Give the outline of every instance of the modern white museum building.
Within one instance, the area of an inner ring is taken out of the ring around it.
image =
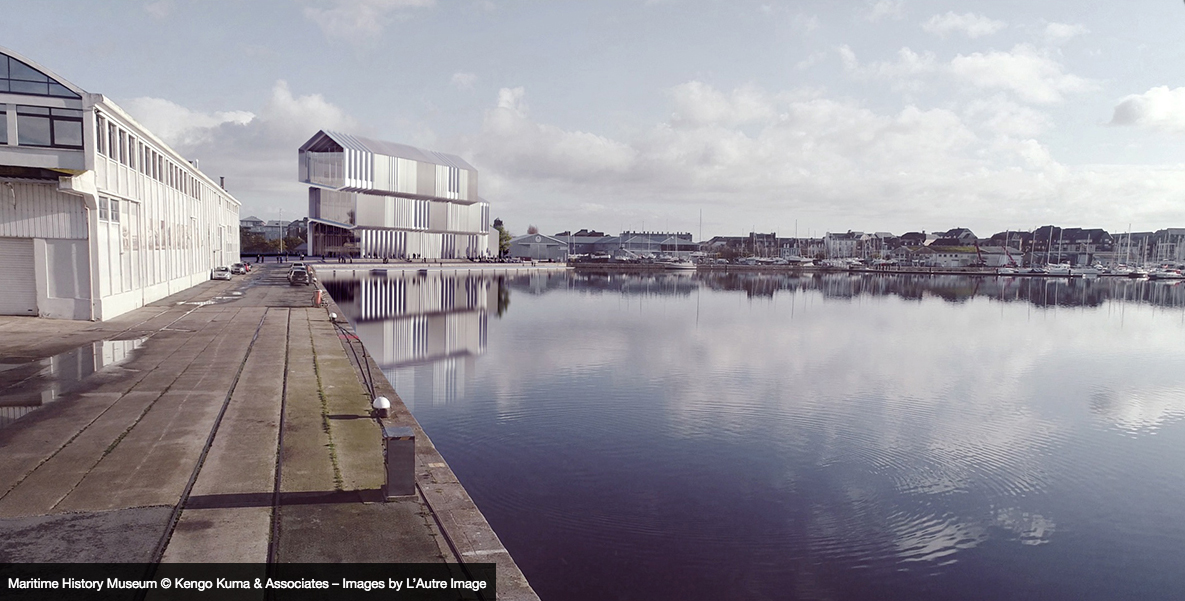
[[[211,268],[239,261],[239,201],[104,96],[88,93],[25,57],[0,46],[0,292],[0,315],[28,315],[57,318],[99,320],[108,319],[208,280]]]
[[[478,171],[457,156],[330,131],[320,131],[299,148],[299,180],[309,186],[309,254],[379,259],[461,259],[491,256],[490,205],[478,196]]]

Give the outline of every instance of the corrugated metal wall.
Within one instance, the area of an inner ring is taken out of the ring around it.
[[[37,315],[34,262],[33,240],[28,238],[0,238],[0,290],[5,291],[0,296],[0,315]]]
[[[0,183],[0,237],[75,239],[85,239],[87,234],[85,208],[81,197],[69,195],[58,190],[56,184],[42,184],[15,182]]]

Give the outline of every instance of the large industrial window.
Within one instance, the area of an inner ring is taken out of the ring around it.
[[[82,148],[82,112],[79,110],[17,105],[17,118],[18,144],[28,146],[75,148]]]
[[[51,145],[49,107],[37,107],[17,105],[17,118],[18,144],[25,146],[43,146],[47,147]]]
[[[52,108],[51,112],[53,147],[82,148],[83,142],[82,110]]]

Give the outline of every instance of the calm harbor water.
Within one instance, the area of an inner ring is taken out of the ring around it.
[[[1185,285],[1112,279],[972,278],[952,276],[590,275],[581,273],[492,278],[406,275],[356,281],[327,279],[327,287],[357,323],[360,335],[543,599],[1182,599],[1185,590]]]

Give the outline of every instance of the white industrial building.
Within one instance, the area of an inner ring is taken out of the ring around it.
[[[497,235],[490,236],[489,204],[478,196],[478,171],[457,156],[334,132],[320,131],[299,148],[299,180],[309,185],[309,233],[310,254],[367,258],[424,259],[459,259],[492,256],[491,243],[497,245]]]
[[[99,320],[114,317],[207,280],[213,267],[239,261],[239,202],[104,96],[86,92],[32,61],[0,47],[0,291],[0,314]]]

